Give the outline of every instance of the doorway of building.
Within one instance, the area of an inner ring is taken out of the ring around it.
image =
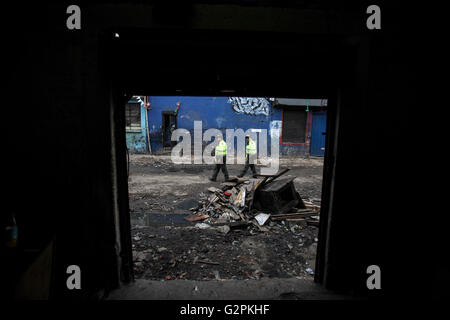
[[[177,128],[177,124],[176,117],[173,111],[163,111],[162,114],[162,144],[164,148],[171,148],[174,144],[175,143],[171,141],[171,136],[173,131]]]
[[[332,90],[331,79],[336,79],[331,76],[324,78],[330,80],[325,83],[323,81],[323,77],[317,75],[329,74],[333,75],[338,74],[332,66],[338,65],[333,63],[334,60],[321,60],[317,56],[331,51],[328,50],[317,50],[313,52],[309,50],[307,56],[311,55],[316,61],[328,61],[328,63],[313,64],[322,70],[322,73],[317,70],[310,70],[311,64],[306,65],[302,62],[309,59],[299,59],[296,50],[295,58],[290,56],[291,62],[298,62],[295,70],[304,70],[305,66],[312,76],[299,87],[298,81],[292,81],[280,83],[276,83],[268,82],[268,79],[281,79],[272,75],[279,73],[274,65],[268,65],[264,72],[264,76],[258,76],[262,70],[257,68],[251,70],[256,74],[251,77],[252,81],[244,83],[238,80],[247,79],[248,75],[239,73],[241,69],[233,69],[234,75],[229,82],[235,88],[231,90],[227,87],[226,91],[223,83],[216,83],[218,78],[215,72],[210,73],[212,69],[207,67],[201,75],[197,74],[195,84],[192,83],[192,74],[186,70],[180,73],[177,67],[177,79],[176,83],[173,82],[174,76],[168,76],[167,68],[158,67],[157,69],[153,68],[155,72],[160,70],[157,77],[151,77],[159,81],[144,82],[140,81],[129,82],[134,79],[119,76],[130,68],[116,70],[117,75],[115,79],[115,87],[123,89],[118,95],[126,95],[127,99],[132,97],[129,92],[143,92],[147,89],[146,93],[150,95],[161,96],[173,96],[196,97],[213,95],[216,96],[226,96],[233,95],[239,97],[245,97],[249,95],[254,97],[273,96],[289,97],[308,96],[318,98],[322,98],[326,96],[332,97],[332,106],[338,105],[336,101],[336,92]],[[133,208],[131,203],[132,194],[129,189],[128,194],[122,192],[123,196],[119,197],[120,203],[124,208],[119,218],[124,227],[120,230],[122,234],[124,252],[127,254],[127,260],[123,263],[124,270],[136,278],[142,277],[141,271],[148,275],[156,281],[169,280],[179,279],[183,275],[182,279],[186,279],[186,275],[182,272],[178,274],[167,273],[167,271],[175,271],[185,260],[184,256],[192,259],[185,259],[196,267],[210,271],[199,274],[201,280],[221,278],[227,275],[218,270],[213,268],[217,266],[218,260],[225,255],[221,252],[216,252],[207,246],[211,246],[211,240],[222,236],[221,234],[209,235],[206,233],[217,232],[219,230],[202,231],[201,227],[199,228],[190,230],[184,229],[185,232],[178,242],[200,244],[204,247],[199,255],[194,255],[199,250],[187,249],[186,253],[175,259],[171,256],[172,252],[165,241],[168,234],[173,234],[177,230],[181,232],[177,225],[180,221],[175,218],[181,218],[181,215],[174,215],[165,213],[153,215],[153,222],[161,225],[161,221],[167,223],[167,218],[171,219],[164,227],[166,233],[159,236],[160,241],[155,241],[158,237],[158,233],[141,234],[141,227],[133,226]],[[328,205],[331,200],[329,195],[331,186],[332,175],[330,175],[334,167],[330,165],[330,161],[334,160],[326,155],[323,160],[327,164],[323,166],[324,170],[319,176],[324,182],[323,187],[317,188],[321,192],[320,201],[320,231],[317,236],[312,238],[312,242],[316,243],[317,247],[317,265],[312,268],[314,274],[310,274],[304,267],[302,276],[307,277],[311,283],[313,279],[321,284],[326,274],[324,270],[327,261],[324,260],[327,247],[326,240],[328,236]],[[144,190],[150,187],[156,188],[156,194],[146,198],[136,194],[138,200],[145,206],[151,206],[149,199],[158,199],[152,208],[157,210],[162,209],[170,211],[172,206],[182,206],[188,210],[195,207],[186,208],[191,204],[187,201],[184,203],[175,198],[183,195],[172,191],[174,199],[161,199],[158,194],[163,188],[164,177],[155,171],[149,181],[145,183]],[[176,167],[154,159],[154,163],[143,163],[142,167],[148,168],[153,167],[153,170],[164,170],[166,174],[175,173],[188,173],[193,176],[189,177],[194,180],[201,177],[197,171],[200,167],[196,168],[186,165]],[[194,113],[187,115],[181,115],[177,117],[179,121],[178,126],[183,127],[185,125],[181,123],[187,119],[192,121],[205,116],[211,112],[215,112],[215,109],[204,108],[202,113],[198,115]],[[283,274],[292,273],[292,266],[287,262],[277,264],[280,268],[273,273],[272,276]],[[264,267],[261,274],[258,270],[246,270],[238,275],[243,279],[249,276],[256,278],[264,274]],[[291,253],[296,251],[293,243],[288,242],[281,246],[277,245],[277,251],[280,248]],[[215,117],[214,120],[219,128],[230,128],[224,121],[225,117]],[[158,273],[146,273],[144,264],[148,262],[152,263],[155,268],[156,265]],[[254,252],[258,249],[252,241],[248,241],[242,246],[250,252]],[[151,240],[155,247],[153,248],[138,247],[143,238],[147,241]],[[161,129],[165,120],[164,128],[166,129],[171,120],[169,116],[156,117],[162,120]],[[253,263],[255,262],[250,255],[243,256],[239,254],[238,261],[243,262],[248,258],[247,262]],[[269,131],[281,129],[280,121],[270,123]],[[186,181],[179,179],[172,182],[169,188],[173,190],[174,186],[182,186]],[[199,196],[206,191],[200,190],[199,186],[189,185],[189,191],[197,191]],[[328,136],[327,139],[327,149],[332,151],[335,141]],[[138,173],[142,168],[133,165],[133,159],[131,159],[130,170],[130,176],[134,175],[132,170],[136,169]],[[336,111],[330,108],[328,116],[334,119],[338,117]],[[227,61],[227,64],[232,65],[240,61],[231,61],[227,55],[227,60],[213,59],[214,61]],[[325,48],[334,44],[323,41],[317,48]],[[331,138],[335,129],[333,121],[327,121],[333,125],[326,130],[332,133]],[[146,215],[134,215],[134,218],[146,221]],[[130,203],[131,214],[128,210],[128,200],[125,206],[123,199],[130,199]],[[189,237],[195,236],[201,237],[195,241],[189,241]],[[221,50],[217,50],[216,55],[220,56],[225,51]],[[192,55],[197,59],[205,59],[200,55]],[[137,59],[128,59],[127,63],[134,63]],[[155,141],[164,135],[162,133],[152,140]],[[229,68],[222,68],[220,72],[228,72]],[[146,155],[134,155],[135,160]],[[290,152],[293,147],[287,146],[286,152]],[[120,183],[118,184],[126,190],[127,185]],[[286,225],[283,227],[289,231],[292,226]],[[254,112],[253,105],[249,107],[249,112]],[[131,183],[128,179],[128,186],[134,184],[131,176]],[[216,254],[216,260],[213,260],[211,254]],[[137,176],[135,182],[143,179]],[[232,248],[234,239],[228,245]],[[118,50],[125,55],[126,50]],[[158,125],[155,125],[154,130],[158,131]],[[164,140],[167,146],[167,133]],[[228,266],[233,266],[225,263],[219,265]],[[237,272],[231,272],[232,276],[238,274]],[[223,47],[219,44],[216,49],[220,49]],[[246,110],[246,108],[237,108],[237,110]],[[179,84],[178,89],[174,89],[178,82]],[[137,35],[132,35],[136,39],[140,37]],[[130,231],[130,216],[132,217],[131,226]],[[183,66],[189,66],[193,64],[183,64]],[[147,67],[154,66],[153,64],[148,64]],[[316,249],[311,251],[316,255]],[[146,58],[138,61],[147,61]],[[296,231],[294,226],[293,231],[293,235]],[[263,79],[263,81],[255,81],[258,79]],[[233,175],[232,169],[228,171]],[[133,240],[127,244],[128,239]],[[293,52],[292,51],[281,51],[283,52]],[[196,224],[201,222],[196,221],[194,225]],[[212,74],[215,78],[210,78]],[[305,152],[307,147],[303,147]],[[234,245],[239,244],[234,241]],[[269,258],[269,262],[274,261]],[[244,39],[248,41],[249,37]],[[157,51],[162,54],[163,51]],[[286,60],[277,60],[281,62]],[[292,79],[284,77],[283,79]],[[242,231],[236,231],[237,234]],[[247,237],[251,240],[253,237]],[[165,108],[167,111],[167,103]],[[272,71],[268,73],[267,70]],[[183,217],[183,224],[185,220]],[[143,261],[145,263],[138,263]],[[301,263],[303,261],[296,261]],[[311,261],[305,261],[310,263]]]
[[[315,156],[323,157],[325,153],[326,133],[326,111],[312,111],[311,132],[311,148],[310,155]]]

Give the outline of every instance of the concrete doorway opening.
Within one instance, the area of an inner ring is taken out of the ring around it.
[[[252,299],[255,291],[252,285],[266,288],[262,297],[274,299],[316,290],[313,283],[314,279],[319,232],[320,210],[323,173],[323,157],[311,156],[311,137],[313,117],[317,111],[326,108],[327,99],[294,99],[278,98],[159,96],[133,95],[129,101],[141,101],[141,118],[146,120],[141,125],[141,139],[147,146],[138,149],[130,137],[137,134],[125,127],[125,138],[129,152],[127,167],[129,168],[128,189],[132,246],[133,272],[137,287],[162,287],[157,291],[145,290],[147,298],[158,298],[158,293],[165,284],[168,292],[173,292],[172,298],[205,298],[205,292],[214,291],[214,299],[230,299],[243,281],[251,280],[248,290],[239,289],[238,297]],[[215,164],[207,162],[205,149],[214,143],[215,137],[207,134],[213,130],[222,133],[227,145],[229,182],[220,172],[215,182],[208,179],[214,174]],[[246,155],[245,135],[252,135],[257,150],[254,173],[249,167],[244,174]],[[174,153],[166,151],[167,140],[179,147],[189,137],[188,147],[178,153],[184,158],[183,163],[178,163]],[[273,194],[281,210],[258,199],[267,195],[264,190],[272,188],[277,184],[284,185]],[[169,121],[180,124],[178,128],[188,133],[181,140],[179,132],[171,131],[176,137],[167,136]],[[180,291],[172,288],[190,286],[199,290],[184,291],[186,296],[180,296]],[[263,169],[272,167],[278,162],[273,174],[262,174]],[[239,192],[244,189],[243,206],[238,205]],[[294,120],[285,114],[291,110]],[[125,112],[125,123],[131,122]],[[203,157],[199,160],[195,158],[199,153]],[[220,287],[226,282],[226,290]],[[195,134],[201,134],[200,140]],[[184,281],[177,284],[173,281]]]
[[[190,266],[203,261],[203,269],[208,272],[196,272],[194,281],[201,281],[205,283],[212,283],[217,280],[237,279],[239,271],[242,279],[246,278],[255,281],[261,281],[261,272],[264,278],[264,268],[259,268],[255,263],[253,268],[249,271],[241,269],[236,271],[217,270],[217,261],[205,259],[211,252],[218,259],[224,256],[224,252],[215,252],[214,247],[210,243],[224,238],[224,234],[218,233],[216,229],[200,231],[215,232],[215,236],[200,237],[201,233],[195,227],[198,221],[189,230],[176,224],[185,224],[187,216],[181,216],[182,212],[187,215],[193,205],[203,191],[188,187],[189,191],[195,190],[197,196],[191,200],[183,199],[185,193],[173,194],[156,204],[151,202],[158,198],[164,189],[160,187],[164,179],[173,180],[180,170],[189,179],[192,185],[206,183],[203,187],[210,186],[207,179],[210,166],[191,167],[184,165],[180,168],[157,160],[154,156],[146,158],[144,154],[130,155],[130,176],[133,176],[133,171],[139,174],[130,182],[126,174],[128,165],[126,159],[125,153],[120,150],[127,150],[127,140],[124,131],[125,115],[122,111],[122,106],[134,97],[134,93],[146,93],[141,98],[170,97],[176,99],[171,105],[173,109],[179,102],[183,111],[183,103],[180,98],[202,97],[214,99],[221,98],[228,99],[232,96],[245,98],[252,97],[265,97],[269,96],[279,100],[276,106],[282,116],[284,112],[289,113],[293,108],[298,107],[299,113],[308,113],[302,117],[305,121],[305,132],[298,136],[299,130],[294,126],[298,119],[289,125],[289,121],[286,121],[284,130],[280,122],[276,128],[280,131],[280,148],[288,155],[295,155],[294,148],[302,148],[308,162],[317,164],[319,171],[312,180],[319,180],[323,179],[323,183],[315,188],[319,195],[306,200],[309,205],[320,204],[320,222],[316,224],[316,231],[310,238],[310,254],[308,258],[299,258],[297,262],[298,270],[291,271],[296,268],[281,262],[272,271],[272,276],[282,276],[300,281],[305,280],[307,284],[323,283],[326,278],[326,255],[328,227],[329,222],[327,217],[329,208],[333,165],[334,158],[327,155],[326,149],[332,150],[335,142],[334,135],[337,125],[338,114],[336,106],[338,106],[336,83],[332,84],[336,79],[336,71],[330,65],[338,66],[333,61],[323,60],[327,63],[317,64],[320,72],[311,72],[311,76],[307,82],[301,82],[301,90],[298,82],[286,82],[290,78],[284,79],[282,87],[272,81],[269,88],[267,81],[246,82],[248,69],[234,77],[228,75],[224,66],[217,65],[212,68],[202,60],[202,56],[191,54],[204,63],[196,66],[200,68],[194,82],[189,76],[192,64],[182,64],[176,63],[164,68],[152,69],[154,76],[150,78],[143,78],[139,81],[129,82],[131,78],[122,76],[135,66],[132,62],[140,61],[147,63],[140,68],[155,66],[149,62],[135,57],[109,69],[109,77],[112,81],[110,85],[114,111],[116,150],[117,159],[120,160],[118,180],[119,193],[118,198],[118,220],[120,225],[121,253],[121,273],[124,284],[135,278],[149,276],[148,281],[156,281],[163,282],[167,285],[174,283],[173,279],[181,280],[189,274],[184,270],[177,270],[183,263]],[[324,97],[327,97],[327,118],[326,122],[327,130],[325,152],[324,157],[311,157],[312,125],[312,119],[313,115],[311,101],[315,100],[323,109]],[[156,231],[145,235],[138,230],[133,229],[133,223],[146,227],[150,224],[158,224],[164,228],[166,233],[175,230],[180,233],[178,242],[191,237],[199,237],[192,243],[200,243],[206,247],[199,255],[196,248],[186,248],[186,254],[182,251],[173,256],[167,246],[166,235],[160,234],[158,243]],[[125,47],[134,41],[138,37],[142,45],[141,38],[132,33],[121,32],[121,43],[112,36],[106,40],[107,53],[115,52],[109,58],[110,63],[119,58],[124,60]],[[331,51],[325,47],[340,45],[325,41],[321,42],[316,39],[311,41],[316,45],[322,56]],[[267,71],[273,74],[287,74],[269,63]],[[291,253],[295,247],[292,243],[285,241],[281,250]],[[189,44],[196,50],[201,50],[202,39],[195,39]],[[216,117],[214,126],[224,129],[228,127],[220,124],[227,117]],[[296,231],[293,223],[287,225],[284,220],[288,234],[295,235]],[[157,141],[150,134],[146,139],[152,141],[145,150],[150,149],[155,153],[153,142]],[[151,197],[145,199],[145,188],[155,188],[154,193]],[[144,238],[154,246],[146,249],[145,244],[138,248],[139,242]],[[305,68],[305,71],[311,71],[311,65],[301,62],[297,67]],[[309,100],[306,104],[293,105],[290,100]],[[244,260],[249,258],[235,253],[231,258]],[[310,51],[306,54],[320,60],[317,52]],[[182,186],[182,179],[177,178],[171,185]],[[191,120],[196,120],[192,113],[182,115]],[[178,216],[166,214],[162,209],[172,213],[179,209]],[[247,243],[243,244],[254,251],[255,243]],[[178,77],[176,81],[170,75],[175,69]],[[153,216],[145,213],[154,205]],[[242,63],[234,60],[226,63],[230,65]],[[156,129],[150,124],[146,126],[150,132]],[[150,266],[155,268],[152,273],[148,271],[147,261]],[[180,121],[181,115],[177,120],[177,128],[182,128]],[[151,39],[149,43],[159,42],[159,39]],[[128,186],[137,188],[130,193]],[[253,290],[249,290],[248,298],[252,297]],[[160,114],[156,117],[149,118],[165,119]],[[224,44],[220,44],[215,49],[219,50]],[[226,234],[236,234],[244,231],[238,231]],[[227,248],[232,248],[233,239]],[[281,55],[293,51],[285,50]],[[157,52],[164,56],[164,50]],[[146,177],[146,171],[153,174]],[[173,43],[184,40],[174,39]],[[291,120],[291,116],[286,116],[286,120]],[[167,52],[171,52],[171,48],[167,48]],[[300,189],[300,195],[305,191]],[[144,105],[148,106],[149,99]],[[287,157],[286,162],[292,161]],[[304,282],[300,287],[305,288]],[[133,258],[133,244],[135,249]],[[213,54],[220,55],[219,51]],[[323,77],[324,73],[330,76]],[[299,187],[303,186],[308,185],[303,183]],[[309,97],[300,99],[296,97]],[[255,126],[257,130],[261,126]],[[156,292],[150,291],[150,295]],[[138,190],[141,185],[142,191]],[[177,272],[171,273],[172,269]],[[223,295],[215,298],[220,299]],[[150,107],[156,105],[151,103]],[[210,279],[214,281],[205,281]]]
[[[176,117],[174,113],[176,111],[170,112],[172,111],[163,111],[162,114],[162,142],[163,150],[170,150],[173,145],[172,141],[171,140],[171,135],[173,131],[177,129],[176,121]]]

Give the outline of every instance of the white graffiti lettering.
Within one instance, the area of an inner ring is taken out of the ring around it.
[[[269,116],[269,110],[270,104],[268,100],[264,98],[242,97],[229,97],[228,103],[232,103],[232,107],[235,112],[241,114],[258,115],[262,115]]]

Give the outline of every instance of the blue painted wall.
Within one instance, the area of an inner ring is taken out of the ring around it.
[[[196,97],[174,96],[151,96],[147,98],[150,105],[148,112],[149,128],[152,152],[157,153],[162,151],[162,112],[167,111],[175,111],[177,107],[177,103],[180,102],[180,106],[177,114],[177,128],[182,128],[190,131],[193,142],[193,137],[194,121],[202,121],[203,131],[212,128],[216,128],[222,131],[226,140],[226,129],[241,129],[245,131],[249,129],[266,129],[268,134],[267,139],[270,154],[270,128],[281,128],[282,110],[279,108],[274,108],[269,101],[268,115],[261,114],[257,115],[246,114],[237,112],[233,109],[228,97]],[[147,137],[145,123],[145,112],[144,103],[142,103],[141,110],[141,132],[127,132],[127,144],[131,152],[147,152]],[[309,151],[309,145],[280,145],[280,154],[285,155],[306,155]],[[235,141],[235,149],[237,144]]]
[[[128,149],[133,153],[147,153],[148,149],[147,148],[147,140],[145,135],[140,131],[128,131],[127,129],[126,136],[126,141]]]
[[[276,119],[280,119],[281,114],[279,110],[269,107],[269,115],[253,115],[238,113],[234,111],[228,97],[193,97],[171,96],[160,96],[156,97],[148,97],[151,104],[149,112],[149,122],[150,136],[152,151],[156,151],[162,149],[162,111],[175,111],[177,107],[177,102],[181,102],[177,117],[177,128],[182,128],[190,131],[193,139],[194,121],[202,121],[202,127],[203,131],[211,128],[215,128],[221,130],[226,140],[226,129],[241,129],[245,131],[249,129],[270,129],[270,122]]]

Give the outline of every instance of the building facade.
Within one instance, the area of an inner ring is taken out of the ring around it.
[[[196,97],[174,96],[134,96],[127,104],[125,108],[126,116],[126,133],[127,147],[131,153],[146,153],[159,154],[169,152],[176,142],[171,141],[171,134],[173,130],[181,128],[189,131],[192,138],[194,134],[194,121],[201,121],[202,132],[212,128],[219,129],[227,141],[226,130],[229,129],[267,133],[268,152],[270,156],[270,139],[276,139],[280,144],[280,154],[286,156],[324,156],[326,116],[327,99],[290,99],[234,97]],[[210,142],[203,142],[204,146]],[[235,149],[238,143],[234,143]]]

